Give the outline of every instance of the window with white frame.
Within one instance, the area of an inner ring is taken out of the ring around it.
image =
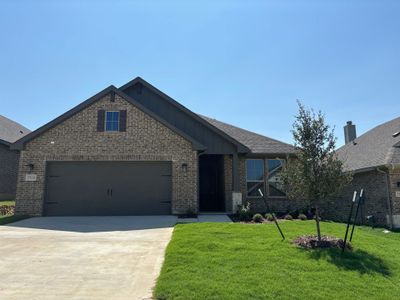
[[[105,115],[105,131],[119,131],[119,127],[120,113],[119,111],[107,111]]]
[[[284,164],[284,160],[280,159],[268,159],[267,162],[268,174],[267,178],[268,186],[268,196],[273,197],[286,197],[286,194],[284,188],[284,184],[281,176],[281,172]]]
[[[264,159],[246,159],[246,179],[247,197],[263,197],[265,192],[264,175]]]

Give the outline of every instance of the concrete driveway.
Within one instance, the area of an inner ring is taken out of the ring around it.
[[[14,223],[7,226],[0,226],[0,299],[149,299],[164,258],[165,249],[171,237],[173,228],[177,219],[173,216],[150,216],[148,217],[57,217],[33,218]]]

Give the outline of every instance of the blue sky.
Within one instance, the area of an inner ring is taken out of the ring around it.
[[[36,129],[111,84],[119,86],[137,76],[142,77],[193,111],[288,142],[292,141],[290,130],[296,110],[296,99],[300,99],[306,105],[325,112],[329,123],[335,127],[339,145],[343,143],[343,126],[347,120],[354,120],[359,134],[378,124],[400,116],[400,1],[157,1],[4,1],[0,2],[0,89],[0,113],[32,129]]]

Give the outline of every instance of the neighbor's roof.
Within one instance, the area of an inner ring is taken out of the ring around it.
[[[0,141],[3,141],[3,144],[10,143],[12,143],[24,136],[30,132],[27,128],[18,123],[11,120],[1,115],[0,116]]]
[[[295,154],[295,148],[291,145],[259,134],[234,126],[205,116],[199,115],[204,119],[211,124],[227,134],[244,145],[250,149],[252,153],[265,154]]]
[[[351,142],[343,146],[337,150],[340,159],[344,161],[345,169],[351,171],[359,170],[393,164],[400,164],[400,134],[394,136],[395,132],[400,132],[400,117],[399,117],[378,126],[365,133]]]

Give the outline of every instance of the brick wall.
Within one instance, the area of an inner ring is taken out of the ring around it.
[[[325,219],[341,222],[346,222],[348,217],[352,197],[354,190],[360,191],[363,187],[365,194],[365,204],[361,207],[360,216],[365,222],[366,216],[373,215],[378,226],[387,226],[388,205],[387,200],[387,186],[386,175],[375,171],[369,172],[359,173],[355,175],[351,184],[343,190],[339,196],[321,205],[321,216]],[[257,212],[264,212],[269,211],[279,213],[284,213],[297,210],[303,210],[309,206],[306,202],[299,200],[293,200],[286,198],[273,198],[266,195],[262,198],[249,198],[246,194],[246,190],[245,157],[239,157],[240,188],[243,196],[243,204],[250,201],[252,211]],[[400,167],[390,170],[390,179],[391,195],[393,214],[398,216],[398,227],[400,227],[400,197],[396,197],[396,191],[400,191],[400,187],[397,186],[400,181]],[[224,156],[225,166],[230,170],[225,170],[225,177],[232,176],[231,167],[232,161],[229,156]],[[226,186],[225,190],[227,195],[231,195],[231,190],[232,182],[225,178]],[[227,199],[226,201],[232,201]]]
[[[11,151],[7,145],[0,144],[0,200],[6,200],[15,199],[16,188],[17,180],[17,173],[18,169],[19,153],[16,151]]]
[[[355,174],[351,183],[348,187],[345,188],[341,195],[332,200],[327,202],[321,209],[321,214],[323,218],[342,222],[347,222],[354,190],[358,192],[363,188],[365,193],[365,203],[361,208],[360,217],[365,223],[365,218],[370,215],[375,216],[376,224],[380,226],[386,226],[387,224],[388,207],[387,198],[387,183],[385,174],[375,171],[369,171]]]
[[[189,211],[197,212],[197,153],[192,148],[191,143],[159,122],[116,95],[115,102],[111,102],[108,95],[66,120],[27,143],[21,154],[19,169],[16,210],[16,214],[38,216],[42,215],[44,198],[46,161],[168,161],[172,161],[172,213],[177,214]],[[127,125],[126,132],[97,132],[97,113],[98,109],[109,110],[127,110]],[[25,182],[25,175],[29,173],[37,174],[37,182]],[[26,164],[34,163],[34,170],[30,171]],[[181,167],[184,162],[188,165],[186,173]]]
[[[232,197],[233,179],[232,170],[232,156],[230,155],[224,155],[224,180],[225,192],[224,190],[225,198],[225,210],[228,212],[232,212],[233,207],[232,206]]]
[[[396,166],[398,167],[390,171],[390,182],[392,205],[393,214],[400,215],[400,197],[398,197],[400,192],[400,186],[398,186],[400,183],[400,166]]]

